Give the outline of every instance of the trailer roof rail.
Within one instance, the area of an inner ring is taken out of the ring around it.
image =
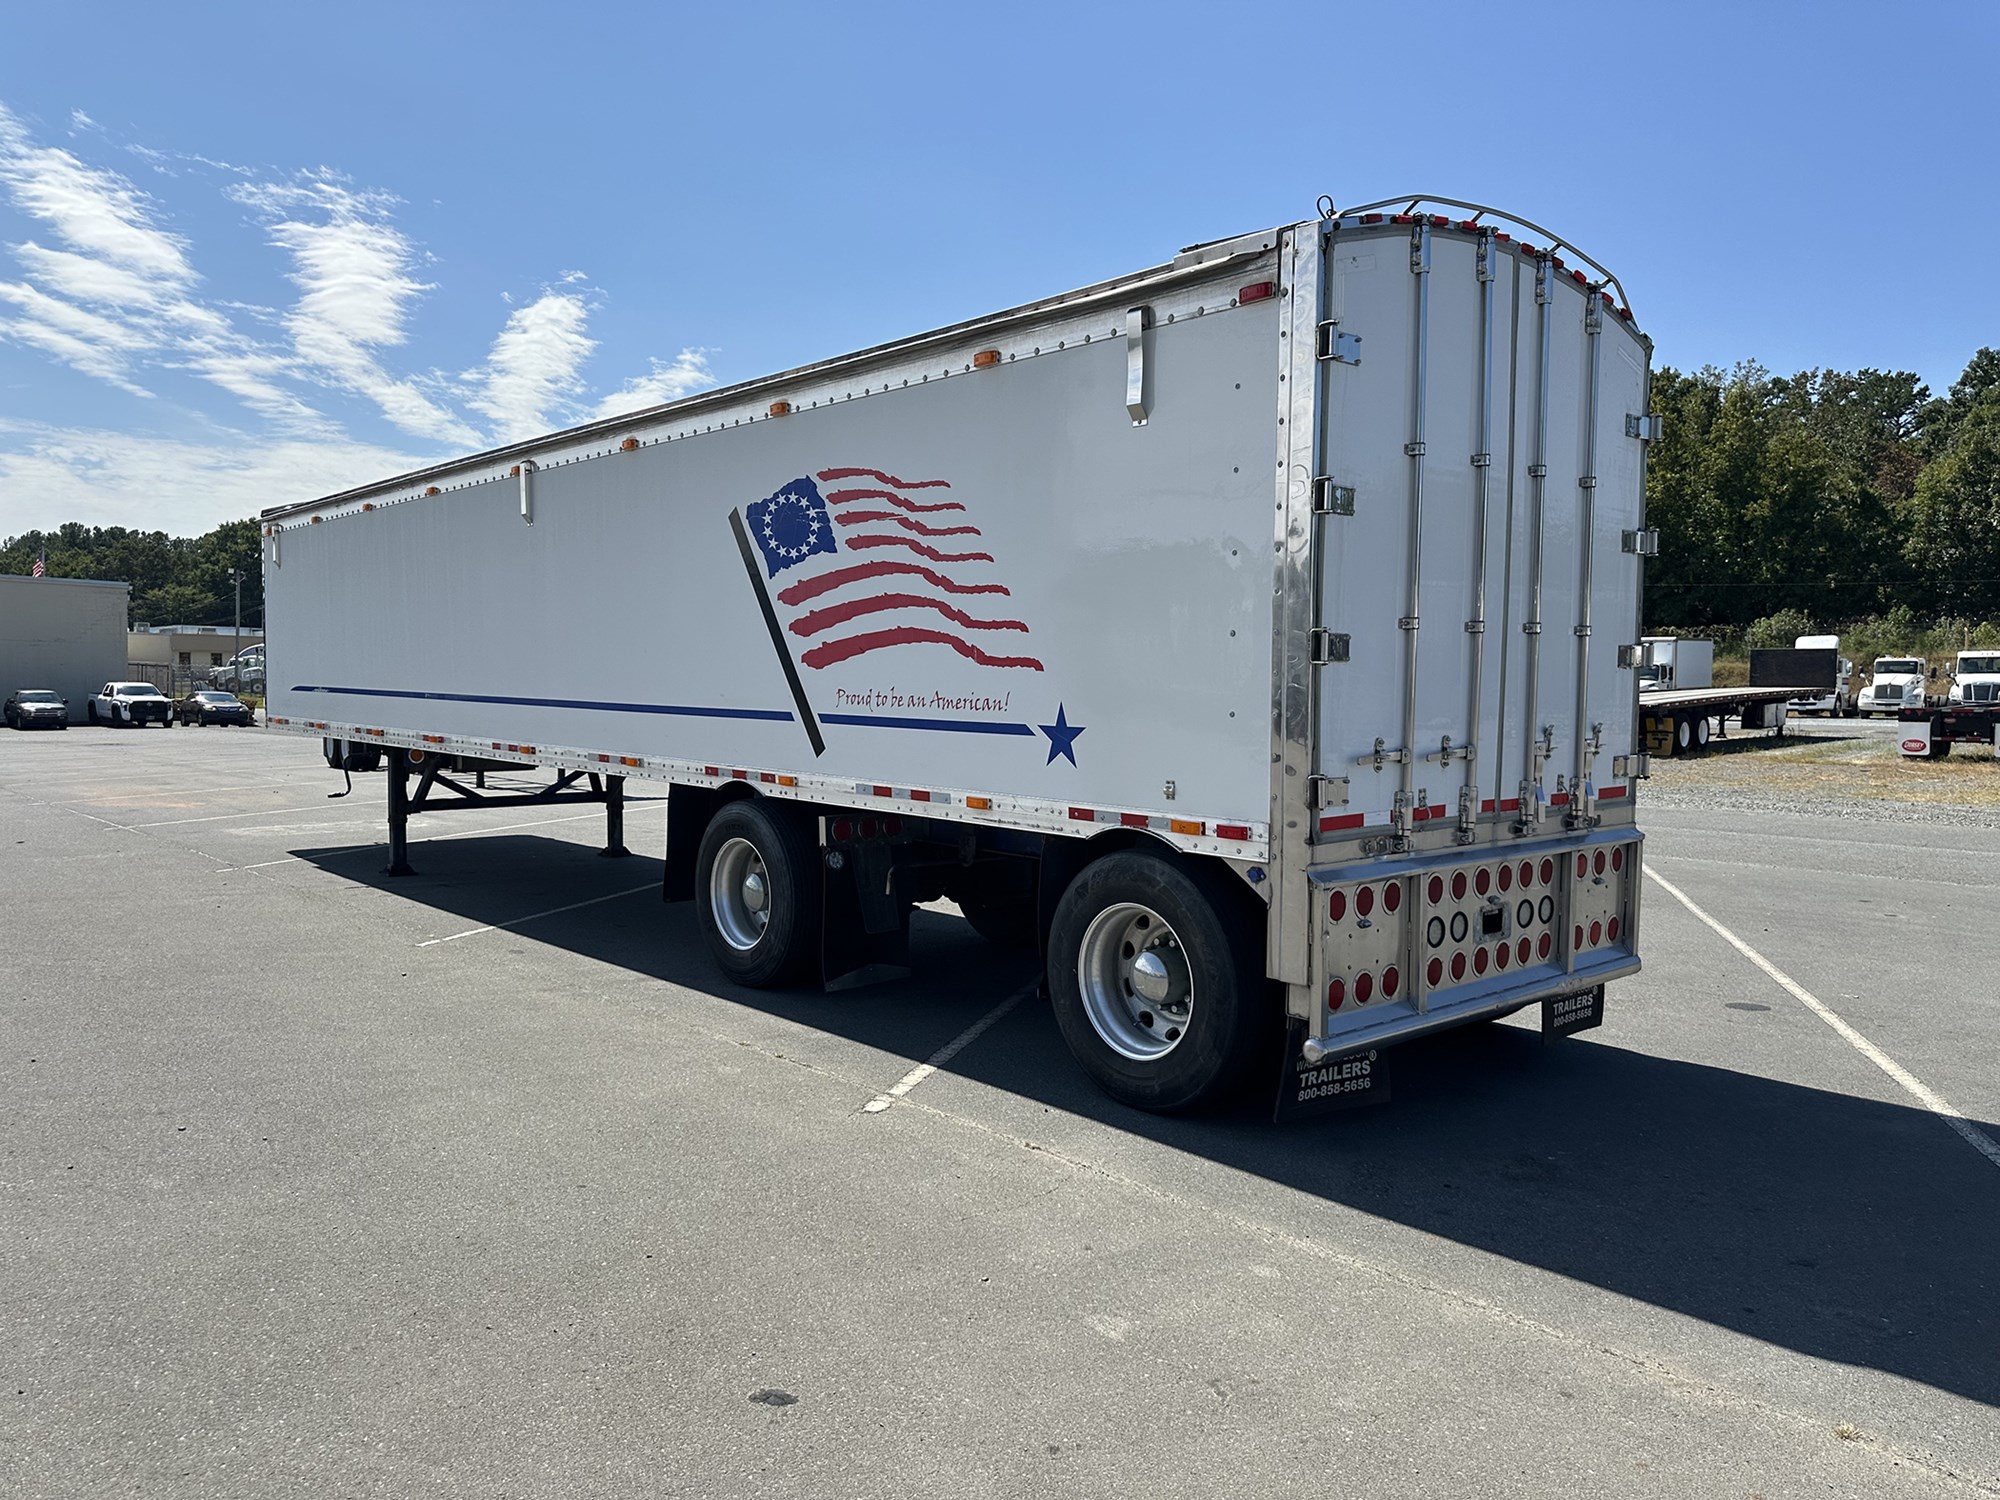
[[[1572,243],[1545,227],[1509,212],[1473,202],[1430,194],[1400,195],[1363,204],[1336,209],[1331,195],[1324,195],[1317,201],[1320,217],[1329,219],[1388,209],[1412,215],[1423,205],[1453,208],[1472,212],[1472,222],[1477,223],[1489,217],[1532,231],[1548,240],[1551,251],[1566,251],[1596,271],[1602,283],[1615,289],[1622,304],[1629,310],[1632,303],[1618,279],[1607,268]]]

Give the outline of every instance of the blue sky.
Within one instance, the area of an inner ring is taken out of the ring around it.
[[[1618,273],[1664,364],[1913,369],[1941,392],[1980,344],[2000,344],[2000,207],[1991,155],[2000,4],[1539,6],[850,5],[204,4],[69,4],[0,7],[0,537],[71,520],[187,533],[461,452],[815,359],[1160,262],[1185,243],[1308,217],[1322,192],[1345,204],[1416,189],[1491,203],[1554,228]]]

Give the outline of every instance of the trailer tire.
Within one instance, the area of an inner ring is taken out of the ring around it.
[[[802,977],[819,959],[822,907],[821,870],[816,851],[788,811],[753,798],[730,803],[715,814],[704,832],[696,862],[696,919],[720,968],[731,981],[752,988],[770,987]]]
[[[1694,732],[1696,749],[1706,750],[1709,745],[1711,737],[1711,726],[1709,718],[1705,715],[1700,715],[1695,721]]]
[[[1933,761],[1945,759],[1950,755],[1954,742],[1947,739],[1938,739],[1934,738],[1926,758]]]
[[[1261,954],[1232,932],[1225,889],[1154,854],[1128,850],[1113,853],[1085,867],[1069,885],[1056,909],[1049,935],[1048,984],[1058,1025],[1077,1063],[1111,1098],[1140,1109],[1165,1113],[1186,1111],[1216,1102],[1241,1083],[1256,1055],[1265,1017]]]
[[[1676,717],[1674,729],[1674,754],[1681,755],[1689,753],[1693,743],[1694,732],[1691,716],[1681,715]]]

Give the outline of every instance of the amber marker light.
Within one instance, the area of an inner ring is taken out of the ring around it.
[[[781,417],[788,414],[792,411],[791,402],[781,400],[770,403],[767,414],[772,417]]]
[[[1205,832],[1205,823],[1197,820],[1169,819],[1169,830],[1176,834],[1195,836],[1202,836]]]
[[[968,796],[964,800],[966,807],[975,810],[989,810],[992,805],[990,797]]]
[[[1001,361],[1001,355],[999,349],[985,349],[975,353],[972,363],[975,368],[988,368],[997,366]]]

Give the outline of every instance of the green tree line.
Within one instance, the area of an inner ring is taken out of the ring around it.
[[[242,618],[247,627],[263,624],[263,584],[260,531],[256,520],[226,522],[197,539],[173,538],[164,533],[66,523],[52,532],[32,531],[0,542],[0,573],[29,574],[37,558],[45,555],[49,576],[122,581],[132,584],[130,623],[231,625],[235,618],[235,590],[229,576],[232,569],[242,572]]]
[[[1754,364],[1684,373],[1666,366],[1655,373],[1652,405],[1663,417],[1663,434],[1648,454],[1648,520],[1660,533],[1660,555],[1647,566],[1645,612],[1650,626],[1728,631],[1780,613],[1825,628],[1902,609],[1911,619],[2000,619],[2000,351],[1982,347],[1941,399],[1911,372],[1813,370],[1781,378]]]

